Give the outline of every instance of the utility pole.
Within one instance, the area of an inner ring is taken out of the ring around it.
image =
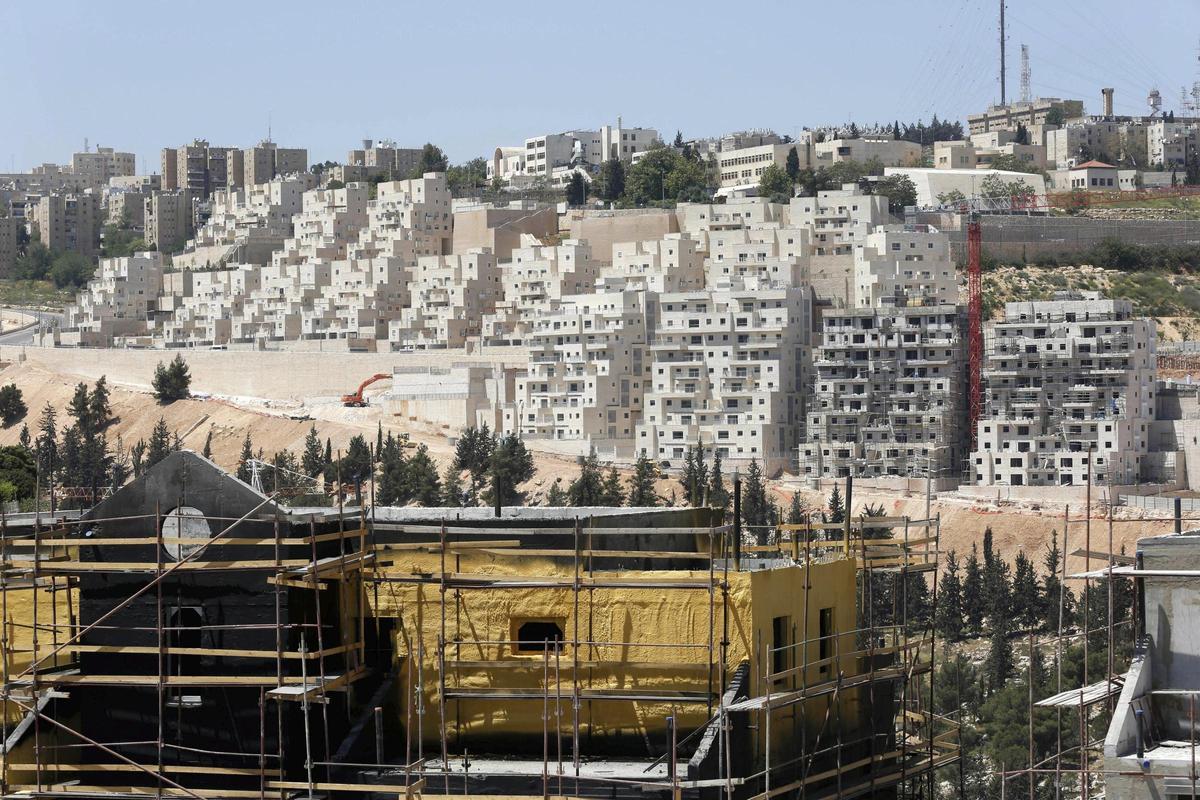
[[[1005,22],[1006,0],[1000,0],[999,17],[1000,41],[1000,106],[1006,106],[1006,34]]]

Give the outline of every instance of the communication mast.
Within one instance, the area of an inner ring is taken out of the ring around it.
[[[1022,43],[1021,48],[1020,98],[1022,103],[1028,103],[1032,101],[1031,84],[1031,73],[1029,59],[1029,50],[1028,45]]]
[[[1003,106],[1007,105],[1006,94],[1006,33],[1005,22],[1006,0],[1000,0],[999,15],[1000,51],[1000,105]]]
[[[1151,116],[1156,116],[1160,114],[1162,107],[1163,101],[1161,93],[1157,88],[1152,88],[1147,98],[1147,102]]]

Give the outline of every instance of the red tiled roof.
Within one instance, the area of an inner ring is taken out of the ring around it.
[[[1096,160],[1091,160],[1084,163],[1076,165],[1073,169],[1102,168],[1106,168],[1111,169],[1116,168],[1112,165]]]

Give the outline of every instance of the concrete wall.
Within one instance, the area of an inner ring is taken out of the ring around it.
[[[1102,220],[1079,217],[1012,216],[986,215],[982,219],[983,250],[986,258],[1035,260],[1040,257],[1087,251],[1106,238],[1117,238],[1128,244],[1151,245],[1200,244],[1200,220]],[[966,261],[966,234],[965,227],[945,230],[951,238],[952,254],[956,261]]]
[[[597,261],[612,262],[612,244],[620,242],[644,241],[658,239],[669,233],[680,232],[674,210],[647,209],[645,210],[573,212],[565,221],[570,231],[570,238],[588,240],[593,256]]]
[[[483,348],[480,352],[469,354],[462,350],[403,353],[240,352],[229,351],[189,350],[182,353],[192,375],[192,391],[225,396],[291,401],[340,396],[355,389],[366,378],[375,373],[390,373],[397,367],[444,366],[462,361],[493,365],[524,365],[527,357],[525,348]],[[157,350],[97,350],[9,346],[0,346],[0,361],[11,362],[22,361],[51,372],[75,376],[91,382],[103,375],[112,383],[149,389],[156,364],[174,358],[174,352]]]
[[[454,212],[453,253],[464,253],[473,248],[490,248],[500,262],[510,260],[513,249],[520,246],[520,235],[527,232],[542,241],[558,233],[558,219],[556,211],[552,206],[534,211],[523,209],[502,209],[488,208]]]

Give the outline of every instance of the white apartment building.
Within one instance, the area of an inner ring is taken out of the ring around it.
[[[705,262],[707,283],[710,287],[728,283],[732,280],[754,278],[762,282],[787,286],[799,286],[806,283],[811,235],[807,228],[756,227],[717,231],[710,234],[708,257]]]
[[[1150,427],[1155,415],[1156,335],[1153,320],[1133,317],[1131,301],[1106,299],[1093,292],[1057,294],[1053,300],[1006,303],[1003,320],[991,323],[985,331],[985,358],[983,374],[984,415],[977,424],[976,448],[970,457],[975,484],[1018,486],[1084,485],[1090,476],[1096,486],[1138,483],[1142,473],[1142,461],[1149,448]]]
[[[345,257],[350,244],[358,239],[360,231],[368,224],[367,210],[369,191],[367,184],[356,183],[337,189],[316,189],[304,191],[301,198],[302,210],[292,217],[293,234],[273,256],[272,263],[277,266],[315,261],[328,262]]]
[[[879,160],[885,166],[914,166],[920,164],[922,149],[919,144],[887,137],[872,137],[868,138],[844,138],[832,139],[813,143],[815,165],[826,165],[847,161],[862,163],[872,160]]]
[[[394,141],[384,140],[377,143],[370,139],[364,139],[361,148],[349,151],[347,158],[347,166],[363,167],[383,175],[390,174],[397,178],[403,178],[413,172],[419,164],[423,148],[406,148],[397,146]]]
[[[527,138],[522,147],[497,147],[488,164],[488,178],[509,181],[522,176],[534,178],[543,177],[549,180],[556,174],[566,174],[566,168],[581,166],[591,171],[597,170],[606,160],[617,159],[630,163],[660,138],[657,130],[638,127],[626,128],[619,117],[616,126],[606,125],[596,130],[569,130],[564,132],[542,134]]]
[[[814,356],[813,394],[799,448],[798,474],[813,481],[851,477],[877,478],[952,477],[959,462],[966,428],[964,382],[963,316],[961,307],[936,303],[933,294],[918,291],[914,300],[849,310],[825,309],[822,320],[819,346]],[[915,305],[927,297],[930,305]]]
[[[154,308],[163,284],[163,263],[161,253],[143,252],[128,257],[100,259],[96,275],[78,295],[75,303],[66,307],[62,338],[64,344],[99,347],[113,345],[116,337],[142,335],[147,332],[150,313]]]
[[[215,192],[211,200],[211,213],[205,223],[197,229],[185,252],[175,257],[175,264],[197,266],[219,263],[268,263],[274,251],[281,249],[293,233],[293,218],[304,210],[304,193],[315,188],[316,180],[309,172],[274,179],[266,183]]]
[[[815,197],[795,197],[790,202],[788,219],[792,227],[807,227],[811,229],[811,256],[851,255],[856,244],[864,242],[872,228],[889,220],[887,197],[864,194],[856,184],[844,184],[841,189],[821,191]]]
[[[795,148],[801,169],[808,167],[807,148],[793,144],[770,143],[727,150],[723,148],[716,156],[718,171],[719,188],[724,189],[755,186],[759,183],[763,171],[769,166],[773,165],[785,170],[789,153]]]
[[[592,445],[620,450],[623,455],[630,455],[636,426],[641,418],[643,396],[649,368],[648,332],[653,330],[655,294],[639,290],[564,296],[556,309],[535,318],[524,338],[531,358],[525,375],[517,377],[513,403],[503,410],[503,430],[531,438],[578,441],[580,454],[586,454]]]
[[[698,240],[698,249],[705,253],[709,251],[709,239],[712,232],[750,228],[782,227],[785,223],[787,207],[782,204],[770,202],[769,198],[751,197],[729,198],[725,203],[679,203],[675,212],[680,231],[687,233]]]
[[[806,287],[775,286],[753,278],[712,287],[702,292],[660,294],[651,345],[650,383],[645,393],[643,422],[637,426],[636,451],[643,451],[668,468],[681,468],[687,447],[702,443],[706,450],[719,449],[727,466],[745,467],[756,458],[770,475],[791,464],[799,428],[804,417],[805,387],[810,358],[812,292]]]
[[[1147,148],[1148,162],[1150,166],[1180,169],[1185,167],[1188,153],[1195,150],[1200,132],[1200,122],[1194,119],[1177,121],[1159,120],[1151,120],[1146,126]]]
[[[916,301],[922,304],[957,304],[959,297],[959,283],[955,266],[951,260],[949,237],[929,225],[887,225],[876,227],[854,250],[854,265],[855,307],[870,308]]]
[[[522,247],[514,249],[511,260],[501,268],[504,298],[493,314],[484,316],[484,339],[518,342],[528,333],[539,316],[557,311],[563,296],[593,293],[599,273],[598,263],[593,259],[589,244],[579,240],[565,240],[561,245],[543,245],[532,236],[522,233]]]
[[[102,188],[114,177],[135,175],[135,157],[133,153],[116,151],[110,147],[97,147],[95,151],[88,151],[73,154],[71,168],[72,173],[83,178],[92,188]]]
[[[1016,131],[1018,126],[1023,125],[1026,129],[1046,124],[1048,115],[1055,110],[1065,120],[1080,117],[1083,113],[1083,102],[1078,100],[1066,100],[1058,98],[1038,98],[1028,102],[1015,102],[1004,105],[992,105],[982,114],[968,115],[969,134],[974,134],[997,130]]]
[[[657,293],[701,290],[705,286],[704,255],[699,251],[697,242],[689,233],[668,234],[661,239],[645,241],[613,243],[612,264],[600,266],[596,290],[620,291],[624,289],[653,291]]]
[[[481,336],[483,315],[492,313],[503,296],[500,268],[493,253],[487,249],[473,249],[465,253],[421,257],[412,271],[409,285],[410,305],[400,311],[400,317],[389,322],[388,339],[392,350],[450,348],[464,347],[467,340]]]

